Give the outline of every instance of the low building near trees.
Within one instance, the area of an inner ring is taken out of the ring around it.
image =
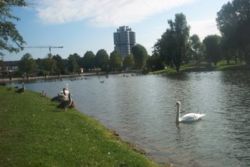
[[[10,75],[14,73],[18,72],[18,67],[19,61],[3,61],[5,62],[0,62],[0,76],[3,76],[1,77],[8,75]]]

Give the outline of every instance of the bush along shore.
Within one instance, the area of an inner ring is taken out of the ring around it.
[[[97,166],[106,167],[135,167],[159,166],[156,163],[150,160],[130,145],[121,141],[117,135],[108,130],[97,121],[73,109],[69,109],[65,111],[57,108],[57,104],[44,97],[37,93],[26,91],[22,93],[17,93],[12,88],[0,87],[0,163],[2,167],[13,166],[25,167],[30,166],[74,166],[93,167]]]

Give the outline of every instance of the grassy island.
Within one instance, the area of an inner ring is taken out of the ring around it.
[[[93,167],[91,166],[112,167],[129,167],[138,166],[136,167],[159,166],[152,161],[148,159],[142,154],[136,151],[128,144],[121,141],[118,137],[101,125],[95,120],[73,109],[65,111],[57,108],[57,104],[52,102],[47,97],[42,97],[37,93],[26,91],[23,93],[17,93],[13,90],[9,90],[5,87],[0,87],[0,163],[2,167],[17,166],[66,166],[64,167],[74,166]]]

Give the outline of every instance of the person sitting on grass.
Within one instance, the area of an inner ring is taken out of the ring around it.
[[[56,96],[51,99],[51,101],[55,101],[60,102],[69,100],[68,99],[69,92],[66,88],[62,88],[64,89]]]
[[[61,94],[58,94],[58,96],[60,96],[62,100],[62,101],[66,101],[69,100],[69,91],[65,88],[63,88],[63,90]]]
[[[58,106],[59,108],[63,108],[65,110],[68,108],[74,108],[74,103],[70,93],[68,95],[68,99],[63,100]]]

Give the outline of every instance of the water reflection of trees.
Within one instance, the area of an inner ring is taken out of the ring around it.
[[[235,143],[231,146],[232,152],[230,156],[232,156],[237,159],[241,162],[247,164],[241,164],[244,166],[249,166],[250,162],[245,159],[250,159],[249,153],[250,147],[250,108],[250,72],[246,71],[231,71],[229,72],[224,72],[222,75],[222,80],[225,85],[224,88],[224,105],[223,103],[225,112],[224,117],[226,121],[225,126],[227,130],[228,137],[231,141],[231,143]]]
[[[189,76],[188,73],[176,73],[178,74],[173,74],[165,76],[168,77],[166,78],[173,80],[177,80],[184,81],[189,80]]]
[[[240,87],[244,86],[243,87],[247,86],[250,87],[250,71],[244,70],[236,70],[232,71],[226,71],[222,73],[221,78],[224,83],[225,84],[234,85],[238,85]]]

